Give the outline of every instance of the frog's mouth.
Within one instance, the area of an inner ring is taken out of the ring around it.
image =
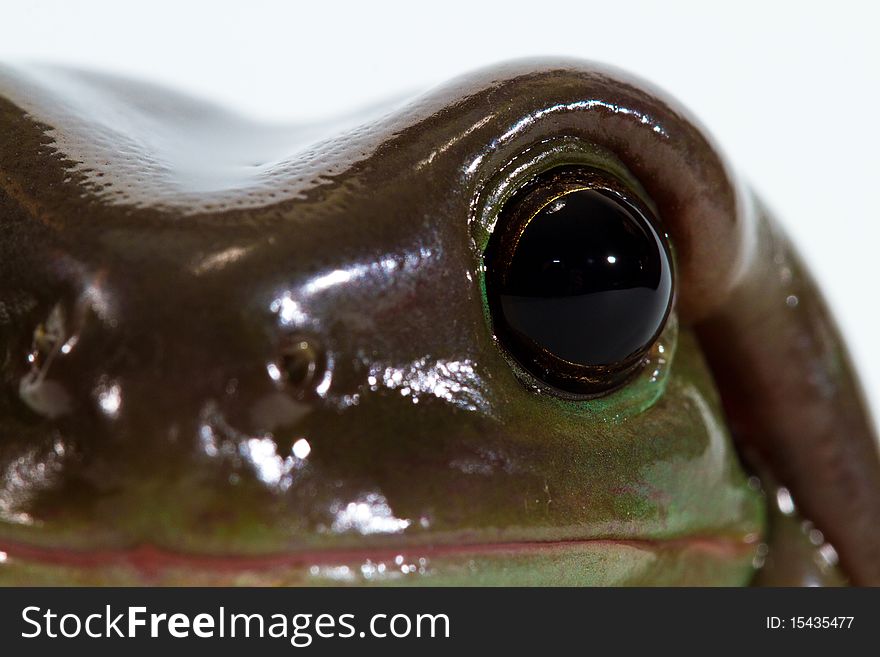
[[[145,544],[132,548],[112,550],[76,550],[36,546],[15,542],[0,542],[1,573],[19,573],[31,583],[120,584],[239,584],[278,585],[374,583],[378,584],[423,583],[440,585],[471,584],[624,584],[648,582],[663,584],[705,583],[705,575],[711,572],[720,584],[734,584],[750,573],[758,537],[750,535],[739,538],[720,536],[698,536],[669,539],[593,539],[554,541],[515,541],[349,549],[316,550],[264,555],[218,555],[185,553]]]
[[[17,516],[0,527],[0,584],[200,585],[225,584],[508,584],[513,585],[748,584],[762,532],[762,499],[736,463],[716,400],[707,393],[712,386],[692,336],[684,332],[664,393],[653,405],[619,423],[598,423],[580,404],[536,396],[511,377],[510,394],[529,403],[507,405],[503,424],[490,414],[450,405],[437,396],[423,396],[417,405],[394,389],[365,399],[346,413],[313,413],[292,434],[269,439],[216,430],[214,443],[146,441],[143,430],[126,441],[110,435],[115,448],[90,459],[45,437],[43,452],[32,449],[12,463],[10,473],[19,478]],[[614,418],[607,400],[588,411]],[[297,448],[297,436],[309,435],[310,449]],[[620,405],[633,400],[623,391]]]

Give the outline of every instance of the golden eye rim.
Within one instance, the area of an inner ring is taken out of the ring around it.
[[[539,388],[557,393],[561,397],[588,399],[606,395],[619,389],[637,377],[638,373],[649,360],[649,355],[662,336],[673,313],[677,282],[672,245],[655,212],[640,194],[607,170],[583,164],[561,164],[538,173],[516,189],[506,198],[482,254],[487,312],[494,339],[507,357],[532,378]],[[570,194],[583,190],[596,191],[627,208],[636,219],[647,226],[660,247],[669,278],[669,294],[663,315],[650,339],[626,358],[611,365],[588,365],[572,362],[553,353],[541,344],[505,327],[495,318],[502,316],[497,295],[492,292],[498,278],[504,279],[522,236],[535,218],[552,203]],[[517,356],[515,351],[531,351],[534,355],[530,364]],[[500,275],[496,270],[499,254],[502,264]],[[508,343],[518,343],[518,349],[511,349]],[[543,376],[536,372],[537,368],[543,369]]]

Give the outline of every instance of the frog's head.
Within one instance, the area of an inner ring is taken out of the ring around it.
[[[725,334],[737,292],[791,262],[769,258],[759,214],[708,140],[680,108],[617,72],[569,62],[510,65],[467,77],[361,126],[324,139],[312,132],[264,128],[177,97],[115,80],[55,71],[4,72],[0,102],[0,338],[3,388],[0,426],[0,580],[102,582],[747,583],[753,574],[764,531],[764,497],[735,453],[705,350],[717,372],[726,347],[740,356],[754,353]],[[745,417],[737,376],[721,387]],[[791,277],[766,292],[775,304],[786,285],[801,285]],[[812,302],[805,287],[800,310]]]

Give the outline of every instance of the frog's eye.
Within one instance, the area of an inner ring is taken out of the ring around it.
[[[496,336],[512,357],[541,382],[565,392],[588,395],[604,392],[622,384],[639,367],[664,326],[673,299],[671,260],[665,239],[658,232],[651,211],[619,181],[603,172],[580,167],[554,169],[525,185],[505,203],[485,253],[487,299]]]

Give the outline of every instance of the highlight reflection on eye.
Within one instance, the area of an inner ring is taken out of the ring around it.
[[[665,241],[658,232],[650,210],[620,182],[605,173],[582,167],[554,169],[527,184],[506,203],[485,253],[487,299],[495,333],[506,351],[538,380],[562,391],[578,394],[598,394],[622,384],[638,367],[662,330],[671,307],[673,288],[671,260]]]

